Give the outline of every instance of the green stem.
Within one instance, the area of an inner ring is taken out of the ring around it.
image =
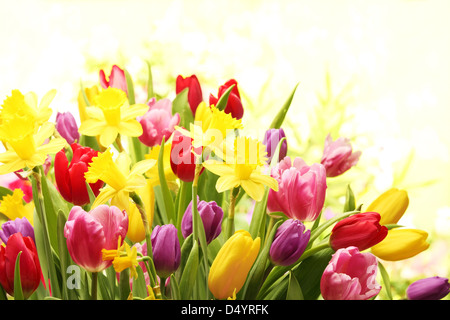
[[[91,299],[93,300],[97,300],[98,284],[98,273],[96,272],[92,272],[92,276],[91,283],[92,281],[91,295]]]
[[[234,220],[235,212],[236,200],[240,190],[239,188],[235,188],[231,191],[230,196],[230,202],[229,206],[227,222],[226,229],[226,239],[230,238],[233,235],[234,231]]]
[[[150,226],[148,222],[147,215],[145,211],[143,203],[140,197],[140,196],[133,192],[133,193],[130,194],[130,198],[135,202],[136,206],[139,211],[143,222],[145,233],[145,237],[147,245],[147,253],[150,258],[153,258],[152,252],[151,235],[151,231]]]

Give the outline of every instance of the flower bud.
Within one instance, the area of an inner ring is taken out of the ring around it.
[[[349,170],[349,169],[357,164],[361,155],[361,151],[353,152],[349,139],[345,138],[339,138],[333,142],[330,135],[328,135],[325,142],[324,149],[321,161],[321,164],[323,164],[326,170],[327,177],[335,177],[340,175]]]
[[[223,94],[233,85],[235,85],[229,94],[227,104],[224,110],[225,113],[230,114],[234,118],[238,119],[242,119],[244,112],[238,87],[238,82],[234,79],[230,79],[224,84],[219,87],[218,92],[218,96],[217,98],[210,94],[209,101],[210,105],[217,105],[217,103]]]
[[[21,233],[23,237],[30,237],[35,243],[34,229],[33,227],[26,217],[21,218],[17,218],[13,220],[9,220],[3,223],[0,230],[0,238],[6,245],[10,236],[16,233]]]
[[[204,228],[205,230],[206,240],[208,244],[217,237],[218,237],[221,232],[221,227],[223,216],[223,211],[221,207],[219,207],[215,201],[207,202],[202,200],[197,203],[198,211],[203,223]],[[192,232],[193,227],[192,222],[192,208],[193,202],[191,201],[186,210],[181,223],[181,231],[184,238],[187,238]]]
[[[178,269],[181,259],[181,249],[177,234],[177,230],[173,224],[167,224],[162,226],[156,225],[151,234],[151,239],[153,254],[153,260],[157,274],[162,278],[167,278]]]
[[[225,299],[232,296],[233,292],[238,293],[244,284],[248,274],[258,255],[260,247],[260,238],[252,239],[250,233],[244,230],[238,230],[226,241],[217,254],[211,266],[208,278],[208,285],[211,292],[216,299]]]
[[[414,256],[428,249],[429,245],[426,241],[428,233],[422,230],[417,229],[399,228],[395,228],[390,230],[389,230],[385,239],[371,248],[371,252],[378,257],[384,260],[393,261],[403,260]]]
[[[74,116],[69,112],[64,112],[62,113],[58,112],[56,116],[56,123],[55,127],[61,136],[66,140],[68,144],[71,144],[79,141],[80,135],[78,131],[78,127],[75,120]]]
[[[194,149],[192,145],[192,138],[184,135],[180,132],[176,130],[173,135],[172,140],[170,160],[171,169],[178,178],[186,182],[190,182],[193,181],[195,174],[195,169],[196,165],[195,160],[195,156],[192,152]],[[201,154],[201,148],[196,148],[195,151],[197,154]]]
[[[310,234],[310,230],[304,230],[306,229],[303,223],[298,220],[288,219],[279,226],[276,232],[269,251],[269,257],[274,264],[284,266],[288,266],[296,262],[300,258],[309,242]]]
[[[278,191],[269,190],[268,201],[267,208],[269,212],[282,212],[290,218],[294,218],[303,221],[314,221],[320,213],[324,204],[327,185],[325,167],[321,164],[315,163],[309,167],[301,158],[296,158],[292,164],[289,156],[287,156],[273,168],[270,175],[278,181]]]
[[[176,79],[176,94],[178,94],[185,89],[188,88],[188,102],[192,112],[194,116],[195,115],[197,107],[203,100],[203,96],[201,86],[195,74],[185,78],[179,74]]]
[[[281,129],[270,129],[265,132],[265,137],[264,135],[263,143],[266,147],[268,162],[270,165],[274,152],[275,152],[278,145],[281,140],[282,139],[286,137],[283,129],[279,128]],[[288,141],[284,140],[280,147],[278,158],[278,162],[284,159],[287,153],[287,142]]]
[[[436,276],[434,277],[424,278],[414,282],[407,288],[406,293],[408,300],[439,300],[447,296],[450,292],[450,286],[448,278],[440,277]]]
[[[396,188],[393,188],[388,190],[382,194],[368,206],[367,211],[371,211],[378,212],[381,216],[380,225],[392,224],[396,224],[404,214],[409,204],[409,200],[407,192]]]
[[[331,231],[330,240],[331,247],[335,250],[351,246],[355,246],[361,251],[369,248],[382,241],[387,236],[388,232],[387,227],[379,225],[380,215],[375,212],[365,212],[350,216],[338,222]]]
[[[376,280],[378,262],[375,256],[368,252],[362,253],[355,247],[350,247],[337,250],[333,255],[328,265],[325,269],[321,278],[320,287],[321,293],[324,300],[367,300],[377,295],[380,291],[381,287]]]

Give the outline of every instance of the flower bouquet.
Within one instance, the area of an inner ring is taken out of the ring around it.
[[[288,140],[282,127],[296,88],[273,115],[273,122],[260,140],[246,134],[243,118],[245,112],[236,80],[232,79],[219,87],[217,97],[211,93],[208,103],[204,100],[201,86],[196,76],[177,77],[174,100],[154,94],[150,64],[145,99],[137,102],[133,80],[127,71],[115,65],[108,79],[101,69],[99,85],[88,88],[81,87],[78,99],[80,126],[70,112],[58,113],[54,124],[50,120],[53,114],[50,104],[56,93],[53,89],[39,99],[33,91],[25,94],[16,89],[4,99],[0,113],[0,136],[5,150],[0,155],[0,172],[5,182],[1,188],[0,299],[123,300],[363,300],[378,298],[384,286],[384,297],[391,298],[389,276],[382,262],[406,259],[428,249],[427,232],[396,224],[408,208],[408,196],[405,190],[389,189],[365,209],[356,200],[349,185],[342,212],[328,218],[322,214],[327,192],[327,181],[345,173],[358,163],[361,151],[353,152],[349,139],[326,137],[322,158],[309,164],[299,157],[291,157],[288,152]],[[449,293],[448,279],[435,277],[413,285],[404,299],[440,299]],[[244,229],[236,218],[236,208],[240,205],[247,207],[249,223]]]

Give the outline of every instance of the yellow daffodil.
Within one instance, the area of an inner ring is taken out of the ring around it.
[[[77,100],[78,104],[79,114],[81,123],[82,123],[89,118],[86,109],[88,106],[86,103],[84,95],[86,98],[89,104],[89,106],[93,104],[94,103],[94,99],[99,93],[98,87],[97,86],[93,86],[89,88],[84,88],[84,93],[80,90]]]
[[[109,260],[114,260],[115,258],[120,256],[125,244],[124,242],[121,246],[122,240],[122,238],[119,234],[117,249],[103,249],[101,250],[102,254],[102,260],[106,261]]]
[[[30,116],[33,122],[37,127],[48,121],[52,114],[52,110],[49,106],[56,94],[56,90],[51,90],[45,94],[38,106],[38,98],[35,92],[29,92],[24,95],[17,89],[12,91],[12,94],[4,100],[1,111],[1,118],[2,120],[26,116]]]
[[[16,171],[25,168],[31,169],[44,163],[49,153],[55,153],[61,150],[66,144],[66,140],[62,138],[55,138],[46,143],[45,142],[54,132],[54,125],[48,122],[44,123],[36,133],[34,127],[35,121],[30,115],[25,115],[1,120],[0,126],[0,139],[6,143],[6,151],[0,154],[0,162],[4,164],[0,166],[0,174],[4,174]]]
[[[231,148],[227,148],[224,159],[220,160],[211,159],[204,162],[203,165],[206,169],[220,176],[216,184],[216,188],[218,192],[222,192],[228,190],[241,186],[248,195],[256,201],[260,201],[264,194],[264,187],[267,186],[278,192],[278,182],[272,177],[263,173],[264,166],[267,160],[266,156],[265,146],[257,140],[245,137],[239,137],[235,139]]]
[[[81,134],[89,136],[99,136],[99,140],[101,145],[106,148],[115,141],[119,134],[131,137],[137,137],[143,134],[143,130],[141,125],[135,118],[143,115],[148,111],[148,106],[144,104],[135,104],[130,106],[125,92],[119,89],[109,87],[101,91],[98,95],[94,97],[94,105],[86,108],[86,113],[90,118],[81,123],[79,130]]]
[[[33,225],[34,202],[24,203],[23,199],[24,195],[23,191],[20,189],[14,189],[13,194],[11,195],[6,195],[1,199],[0,208],[0,212],[11,220],[13,220],[17,218],[21,218],[26,217],[29,222]]]
[[[124,256],[115,257],[113,261],[113,266],[116,272],[120,272],[128,268],[130,269],[130,277],[137,278],[138,274],[137,273],[136,268],[139,264],[137,260],[137,249],[135,246],[131,247],[125,242],[124,241],[125,251],[126,255]]]
[[[130,169],[131,161],[129,157],[125,152],[121,152],[114,162],[113,155],[110,149],[105,150],[107,151],[101,153],[96,157],[92,158],[92,162],[89,165],[88,170],[85,174],[86,182],[91,183],[101,180],[105,182],[106,186],[101,189],[92,206],[95,207],[108,201],[111,200],[111,204],[116,206],[123,210],[127,209],[129,204],[129,193],[146,186],[146,178],[142,175],[154,165],[156,161],[151,159],[138,162]]]

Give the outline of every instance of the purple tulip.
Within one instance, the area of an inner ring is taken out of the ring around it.
[[[75,120],[74,116],[69,112],[64,112],[62,113],[58,112],[56,118],[56,129],[63,138],[70,144],[79,141],[80,135],[78,131],[78,127]]]
[[[198,201],[197,204],[198,211],[203,223],[205,231],[206,236],[206,240],[208,244],[218,236],[221,232],[221,227],[223,216],[223,211],[221,207],[219,207],[215,201],[208,202],[204,201]],[[181,231],[184,238],[188,237],[192,232],[192,200],[186,210],[184,215],[182,219],[181,227]]]
[[[156,145],[160,145],[163,137],[164,137],[166,142],[175,130],[175,126],[179,124],[180,120],[180,115],[177,113],[172,116],[172,102],[168,99],[162,99],[158,101],[153,97],[148,103],[149,109],[142,117],[138,117],[138,120],[142,126],[143,130],[143,134],[139,138],[140,141],[147,146],[152,147]]]
[[[447,296],[450,292],[450,286],[448,278],[440,277],[436,276],[434,277],[424,278],[414,282],[407,288],[406,293],[408,300],[439,300]]]
[[[266,147],[267,155],[268,159],[268,163],[270,163],[272,159],[278,145],[281,140],[282,139],[286,137],[283,129],[279,128],[281,129],[270,129],[265,132],[265,137],[264,135],[263,143]],[[278,159],[278,161],[280,161],[284,159],[287,153],[287,142],[288,141],[284,140],[280,147]]]
[[[163,226],[156,225],[151,234],[151,239],[153,254],[153,260],[156,272],[162,278],[168,278],[170,274],[177,270],[180,264],[181,258],[181,250],[176,227],[172,224],[161,225]]]
[[[340,175],[349,170],[349,169],[357,164],[361,155],[361,151],[353,152],[352,147],[348,139],[343,137],[339,138],[335,141],[332,141],[331,135],[328,135],[325,142],[321,163],[326,168],[327,177],[335,177]]]
[[[324,204],[327,185],[325,167],[321,164],[315,163],[309,167],[301,158],[295,158],[292,164],[290,157],[288,155],[273,168],[270,175],[278,181],[279,187],[279,191],[269,190],[268,201],[267,208],[269,212],[283,212],[287,217],[304,221],[314,221],[320,213]]]
[[[6,245],[8,240],[8,239],[12,234],[20,232],[23,237],[30,237],[35,243],[34,229],[33,227],[26,217],[21,218],[17,218],[14,220],[10,220],[2,224],[0,231],[0,238]]]
[[[279,226],[277,230],[270,248],[269,255],[272,262],[277,265],[288,266],[296,262],[300,258],[309,242],[310,234],[310,230],[304,230],[306,229],[303,223],[298,220],[288,219]]]

